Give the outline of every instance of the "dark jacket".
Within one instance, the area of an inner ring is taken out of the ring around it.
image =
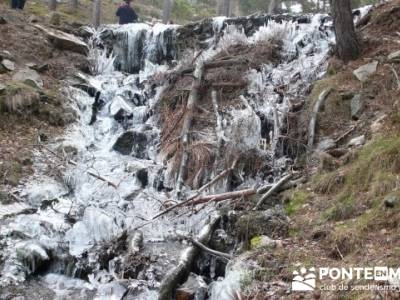
[[[119,18],[119,24],[124,25],[122,24],[134,23],[137,21],[138,17],[134,10],[129,5],[125,4],[125,5],[120,6],[117,11],[116,14]]]

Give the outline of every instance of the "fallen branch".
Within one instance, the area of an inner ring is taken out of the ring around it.
[[[256,205],[253,209],[253,210],[257,210],[263,204],[266,199],[274,193],[285,183],[293,176],[293,173],[291,173],[281,178],[273,187],[269,189],[267,193],[263,195]]]
[[[179,234],[178,235],[178,236],[189,241],[194,245],[198,247],[202,250],[214,256],[221,257],[225,259],[229,260],[233,259],[233,256],[229,254],[214,250],[206,246],[200,242],[196,240],[191,237],[185,235]]]
[[[309,125],[308,144],[308,148],[311,150],[313,146],[314,142],[315,134],[315,128],[317,120],[317,116],[321,106],[322,106],[324,102],[328,97],[332,90],[332,88],[328,88],[323,91],[319,96],[315,104],[312,112],[311,119]]]
[[[161,284],[159,292],[158,300],[168,300],[172,299],[174,291],[178,285],[183,283],[187,278],[192,268],[193,263],[200,252],[199,246],[192,245],[183,251],[179,262],[177,266],[166,274]],[[196,240],[202,244],[208,244],[208,243],[215,228],[220,219],[220,215],[211,220],[209,224],[202,229]]]
[[[97,179],[107,183],[109,185],[115,188],[116,189],[118,188],[116,184],[101,176],[91,171],[85,171],[87,174]],[[43,145],[39,144],[38,144],[34,146],[36,146],[40,147],[44,149],[53,155],[60,160],[64,161],[64,158],[59,155],[58,154],[47,147]],[[74,161],[70,159],[66,160],[67,163],[77,167],[79,165]]]

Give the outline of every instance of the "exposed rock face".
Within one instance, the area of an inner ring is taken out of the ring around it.
[[[356,77],[358,77],[356,78],[362,82],[368,81],[366,80],[372,75],[376,73],[378,64],[378,61],[373,61],[373,62],[366,64],[362,66],[355,70],[354,71],[353,73]]]
[[[49,28],[44,27],[39,25],[35,25],[35,27],[41,30],[45,33],[52,44],[57,48],[61,50],[67,50],[75,52],[86,55],[88,52],[88,48],[87,44],[80,39],[73,35],[57,30]]]
[[[27,68],[25,69],[20,70],[11,78],[15,81],[18,81],[35,88],[43,89],[43,82],[39,74],[35,71],[31,69]]]
[[[138,158],[146,158],[147,156],[146,149],[147,137],[144,133],[129,131],[121,135],[117,140],[113,147],[114,150],[124,155],[128,155],[132,154],[134,156]]]

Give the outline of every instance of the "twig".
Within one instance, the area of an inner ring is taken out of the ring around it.
[[[196,240],[191,237],[181,234],[177,233],[178,236],[189,241],[194,245],[198,247],[202,250],[209,253],[209,254],[229,260],[233,259],[233,256],[229,254],[217,251],[210,248],[206,246],[202,243]]]
[[[276,191],[277,191],[280,186],[281,186],[293,176],[293,173],[291,173],[283,177],[265,194],[262,197],[253,209],[253,210],[257,210],[263,203],[266,199]]]
[[[84,171],[89,175],[104,182],[105,182],[116,189],[118,188],[116,184],[101,176],[91,171],[88,170]],[[43,145],[39,144],[37,144],[33,146],[41,147],[53,155],[57,158],[61,160],[63,160],[65,159],[47,147]],[[70,159],[69,159],[65,162],[74,166],[78,166],[78,164],[74,161]]]

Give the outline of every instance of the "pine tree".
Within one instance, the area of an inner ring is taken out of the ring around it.
[[[339,58],[346,62],[356,59],[361,53],[361,48],[355,31],[352,13],[350,0],[330,0],[331,12],[333,19],[334,27],[336,38],[336,53]]]

